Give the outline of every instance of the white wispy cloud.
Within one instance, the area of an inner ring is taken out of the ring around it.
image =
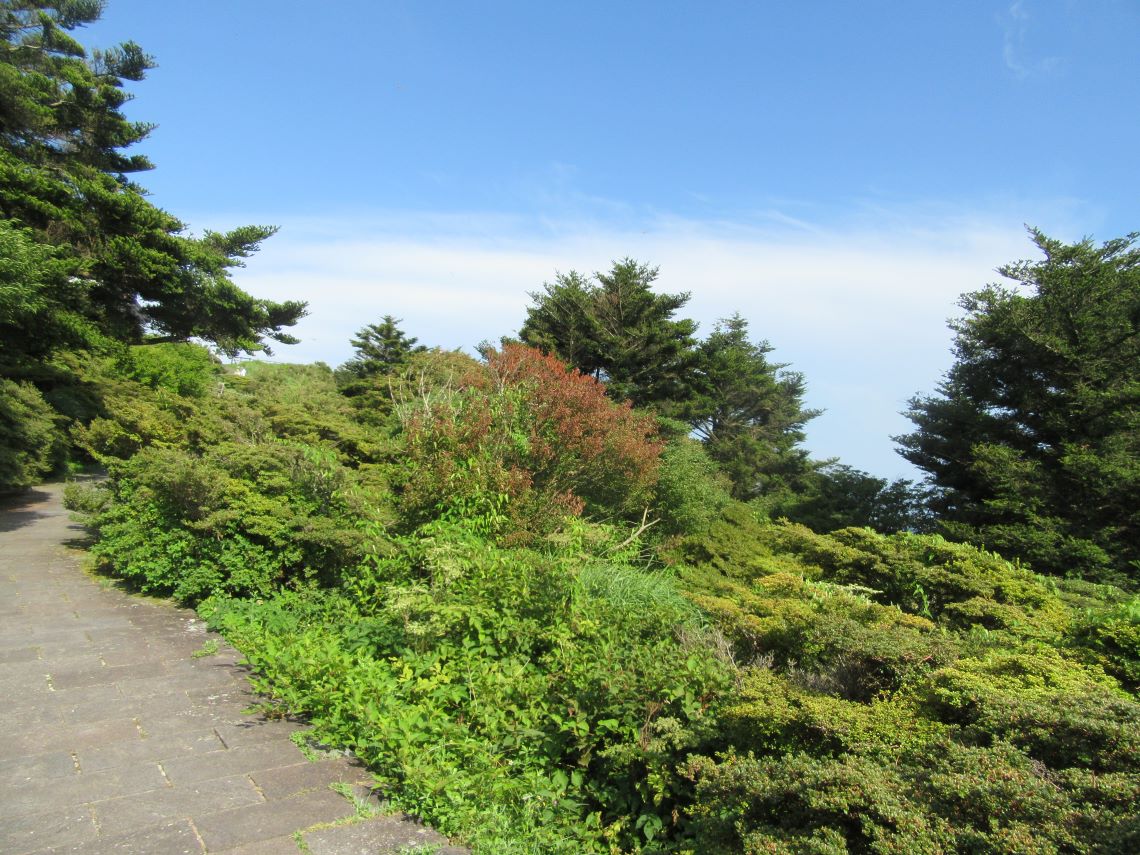
[[[1054,73],[1063,67],[1063,58],[1056,56],[1048,56],[1033,58],[1029,38],[1032,16],[1029,11],[1026,0],[1016,0],[1008,8],[1003,21],[1004,32],[1003,43],[1003,60],[1006,67],[1019,79],[1025,79],[1033,75]]]
[[[910,428],[899,412],[913,393],[933,389],[950,362],[947,317],[955,314],[958,295],[997,279],[996,266],[1034,253],[1018,217],[867,206],[839,226],[823,226],[793,218],[765,217],[759,225],[729,221],[707,222],[661,216],[625,228],[589,221],[541,221],[499,215],[395,213],[289,221],[239,275],[239,284],[260,297],[308,300],[310,315],[295,329],[303,343],[278,351],[280,360],[340,363],[351,357],[350,336],[387,313],[404,319],[403,328],[429,346],[472,348],[480,342],[515,333],[524,319],[530,293],[560,272],[607,270],[613,260],[628,256],[660,266],[659,290],[693,294],[685,312],[707,332],[717,320],[737,311],[749,319],[754,337],[766,339],[776,348],[772,357],[807,375],[809,404],[827,412],[809,425],[809,446],[818,457],[838,455],[848,463],[882,475],[908,474],[906,463],[894,455],[889,437]]]

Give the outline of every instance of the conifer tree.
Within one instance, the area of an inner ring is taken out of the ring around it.
[[[154,61],[132,42],[89,55],[70,32],[99,18],[103,4],[94,0],[0,0],[0,217],[34,236],[35,240],[58,249],[57,256],[68,261],[68,272],[58,290],[44,295],[63,312],[79,312],[100,334],[132,343],[202,338],[231,353],[264,349],[266,339],[292,344],[295,340],[283,331],[304,315],[304,304],[293,301],[279,303],[248,296],[227,275],[276,229],[252,225],[221,234],[208,232],[201,238],[186,237],[182,222],[150,203],[129,176],[152,166],[145,157],[125,151],[147,137],[152,125],[127,120],[121,109],[129,98],[125,84],[142,80]]]
[[[689,300],[689,294],[656,294],[651,290],[659,270],[627,258],[614,264],[608,273],[596,273],[592,282],[577,272],[557,276],[555,282],[530,295],[534,302],[520,331],[521,339],[605,383],[611,398],[630,401],[636,406],[654,405],[664,410],[691,396],[691,375],[695,357],[695,321],[673,317]]]
[[[1033,229],[1032,236],[1045,260],[1016,262],[999,270],[1015,287],[993,285],[961,298],[966,315],[954,324],[956,361],[935,396],[913,398],[908,414],[917,430],[898,439],[901,455],[926,471],[937,492],[933,509],[944,517],[947,533],[1030,562],[1036,571],[1114,580],[1137,579],[1140,566],[1140,257],[1135,234],[1097,246],[1089,239],[1068,246]]]
[[[386,314],[379,324],[371,324],[361,329],[351,341],[355,349],[355,356],[340,368],[344,373],[356,379],[388,374],[404,364],[412,354],[426,351],[426,347],[417,344],[418,338],[408,336],[398,327],[402,320]]]
[[[736,314],[719,322],[699,348],[695,378],[696,395],[682,408],[687,422],[705,445],[709,455],[733,481],[733,494],[742,500],[797,488],[812,469],[806,450],[799,447],[805,437],[803,427],[819,413],[803,406],[805,383],[801,373],[786,371],[787,365],[767,361],[772,348],[766,341],[755,343],[749,340],[747,320]]]

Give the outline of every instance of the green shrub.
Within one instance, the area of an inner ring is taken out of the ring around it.
[[[365,537],[362,525],[370,516],[367,505],[351,498],[351,474],[331,452],[283,442],[253,444],[219,443],[205,457],[170,448],[150,447],[111,467],[111,503],[89,519],[100,539],[93,549],[102,567],[153,593],[168,593],[186,602],[195,602],[215,592],[263,596],[289,581],[312,580],[331,585],[362,560]]]
[[[801,526],[787,525],[771,529],[773,549],[790,553],[819,569],[823,578],[839,583],[866,586],[878,601],[896,605],[909,613],[925,615],[960,631],[971,626],[1005,630],[1023,637],[1057,640],[1068,630],[1071,616],[1053,587],[1033,574],[990,553],[965,544],[955,544],[935,535],[896,534],[887,536],[865,529],[846,529],[820,536]]]
[[[903,758],[908,786],[929,812],[953,829],[952,845],[946,851],[975,852],[1065,853],[1087,851],[1085,844],[1075,833],[1081,807],[1038,763],[1010,745],[998,741],[990,746],[968,746],[946,739]]]
[[[0,378],[0,490],[24,488],[35,484],[62,462],[63,450],[63,439],[56,414],[33,385]]]
[[[164,343],[131,347],[125,355],[120,369],[129,377],[150,388],[161,389],[185,397],[198,398],[217,388],[221,365],[204,346],[186,343]]]
[[[853,753],[819,756],[813,751],[795,751],[773,756],[743,755],[730,750],[714,758],[695,754],[683,770],[696,787],[686,826],[686,838],[678,850],[687,853],[854,853],[858,852],[913,853],[979,852],[990,853],[1110,853],[1130,851],[1136,835],[1135,807],[1140,778],[1116,773],[1093,776],[1080,772],[1049,773],[1012,745],[998,742],[991,746],[967,746],[943,736],[896,754],[889,761]]]
[[[906,853],[937,853],[953,851],[954,834],[944,819],[925,810],[923,804],[912,797],[909,784],[894,768],[852,755],[820,759],[799,752],[767,759],[727,752],[717,760],[696,755],[686,763],[685,775],[695,782],[696,794],[688,829],[695,843],[681,851],[717,855],[760,855],[764,853],[794,853],[806,855],[845,855],[849,852]]]
[[[1039,762],[1056,769],[1076,767],[1105,772],[1140,772],[1140,705],[1101,671],[1066,660],[1054,648],[1042,647],[1014,652],[993,651],[981,659],[963,659],[934,673],[926,683],[915,689],[915,695],[928,717],[960,728],[961,737],[970,744],[985,746],[1000,741],[1019,747]]]
[[[158,397],[139,394],[140,387],[115,385],[105,388],[103,396],[104,415],[97,415],[88,422],[73,425],[71,435],[75,444],[93,459],[107,465],[119,460],[125,460],[147,447],[175,448],[187,445],[189,440],[188,431],[198,415],[198,408],[189,400],[170,394]]]
[[[804,686],[796,674],[780,674],[765,666],[747,668],[740,677],[738,691],[726,701],[720,716],[720,729],[726,743],[738,751],[752,751],[760,755],[807,751],[818,755],[835,756],[850,753],[876,757],[880,762],[888,762],[903,751],[923,746],[947,731],[946,726],[919,716],[913,702],[907,697],[880,697],[868,702],[853,701],[821,692],[814,686]]]
[[[798,679],[824,692],[863,702],[898,688],[915,671],[954,659],[954,645],[934,632],[931,621],[871,602],[860,593],[809,581],[784,573],[763,576],[750,584],[707,573],[699,575],[687,574],[683,577],[690,598],[710,615],[734,647],[737,659],[743,663],[764,657],[781,670],[796,673]]]
[[[772,524],[751,505],[731,500],[704,530],[684,538],[664,551],[662,557],[671,563],[686,564],[705,569],[734,578],[750,579],[776,572],[788,572],[800,575],[819,576],[818,570],[795,558],[788,559],[777,554],[772,547]]]
[[[669,442],[662,454],[656,489],[656,513],[660,516],[665,533],[677,535],[698,535],[706,531],[720,515],[730,500],[728,480],[708,456],[700,443],[687,437],[680,437]]]
[[[686,789],[671,770],[712,725],[712,706],[729,685],[729,672],[704,637],[695,612],[662,575],[639,578],[634,568],[565,546],[548,553],[495,547],[465,524],[437,523],[402,541],[398,552],[361,570],[381,577],[364,586],[369,598],[351,607],[356,615],[315,626],[309,614],[287,626],[288,594],[262,606],[234,603],[214,616],[246,649],[285,708],[310,715],[323,739],[351,748],[403,794],[405,805],[495,851],[608,852],[613,844],[633,852],[669,831]]]
[[[1079,616],[1073,631],[1073,638],[1076,643],[1092,651],[1094,655],[1093,659],[1135,693],[1140,687],[1140,596],[1107,606],[1102,603],[1098,608],[1088,608]]]

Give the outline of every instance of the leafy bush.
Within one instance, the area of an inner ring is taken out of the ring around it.
[[[0,490],[19,489],[35,484],[61,462],[63,438],[58,426],[56,414],[33,385],[0,378]]]
[[[120,370],[133,379],[151,388],[163,389],[184,397],[201,397],[212,387],[216,387],[220,370],[218,362],[205,347],[189,343],[171,344],[159,344],[131,347],[124,356],[124,362]]]
[[[89,521],[101,538],[93,550],[103,566],[149,592],[168,593],[185,602],[195,602],[214,592],[264,595],[290,580],[311,579],[332,583],[344,569],[355,565],[361,559],[364,539],[358,521],[365,508],[355,505],[342,490],[348,479],[347,472],[331,453],[294,444],[278,443],[247,445],[220,443],[208,455],[196,456],[175,449],[147,448],[111,469],[113,503]]]
[[[695,755],[686,766],[685,773],[697,786],[689,833],[698,843],[682,852],[720,855],[760,855],[764,853],[799,853],[815,855],[845,855],[849,852],[913,853],[954,851],[953,834],[943,818],[931,815],[911,795],[910,786],[891,766],[854,756],[819,759],[802,753],[766,758],[728,752],[717,760]]]
[[[1140,596],[1129,600],[1087,609],[1079,616],[1073,631],[1073,637],[1076,642],[1094,652],[1094,660],[1134,692],[1140,689]]]
[[[748,584],[707,572],[684,574],[685,584],[693,601],[711,615],[733,645],[738,661],[749,662],[764,657],[781,670],[794,671],[802,681],[822,691],[842,697],[866,701],[898,688],[912,671],[954,658],[954,645],[934,633],[931,621],[870,602],[861,594],[830,585],[810,582],[784,572],[763,576]]]
[[[773,548],[772,524],[752,505],[731,500],[704,530],[692,534],[662,550],[662,558],[670,563],[683,564],[710,570],[732,578],[751,579],[771,573],[784,571],[817,578],[820,571],[795,558],[781,557]]]
[[[1084,768],[1099,772],[1140,772],[1140,705],[1100,671],[1067,661],[1053,648],[1042,647],[1014,652],[994,651],[980,659],[965,659],[935,672],[928,681],[914,690],[926,716],[956,726],[967,744],[987,745],[1000,741],[1019,747],[1029,756],[1051,768]]]
[[[655,480],[660,450],[652,418],[606,399],[604,386],[538,351],[509,343],[501,351],[487,350],[481,371],[470,367],[457,384],[421,388],[419,399],[407,401],[397,408],[406,439],[406,477],[403,487],[404,510],[412,522],[421,523],[442,516],[491,519],[497,532],[521,539],[550,531],[566,516],[579,514],[584,508],[597,515],[628,514],[648,503]]]
[[[752,754],[731,749],[716,756],[693,755],[682,769],[696,787],[680,852],[744,853],[959,852],[1111,853],[1126,851],[1137,838],[1135,807],[1140,781],[1136,773],[1091,773],[1082,769],[1051,770],[1012,744],[998,740],[984,746],[961,743],[946,728],[915,728],[896,704],[850,705],[844,710],[814,709],[808,698],[776,705],[771,720],[782,724],[762,730],[777,748]],[[758,723],[769,721],[757,708],[751,719]],[[822,746],[813,740],[822,733]]]
[[[655,494],[655,509],[662,521],[665,532],[670,534],[691,535],[705,532],[721,514],[730,500],[728,479],[721,474],[700,443],[687,437],[680,437],[669,442],[662,453]]]
[[[466,525],[439,523],[403,540],[398,554],[370,567],[381,579],[367,587],[373,594],[360,603],[343,600],[345,612],[318,625],[289,593],[262,605],[234,601],[208,603],[211,618],[248,650],[270,690],[288,710],[310,714],[321,739],[350,747],[403,794],[404,804],[496,851],[586,852],[610,852],[607,839],[631,852],[660,836],[671,825],[682,794],[672,770],[684,751],[702,739],[715,699],[728,688],[728,670],[703,638],[694,610],[672,589],[666,576],[640,578],[635,569],[564,546],[550,554],[494,546]]]
[[[909,613],[923,614],[958,630],[973,626],[1004,630],[1023,636],[1057,640],[1069,627],[1070,616],[1053,585],[993,554],[965,544],[951,543],[936,535],[897,534],[885,536],[866,529],[843,529],[828,536],[818,535],[801,526],[789,525],[771,529],[773,548],[790,553],[820,569],[822,577],[834,582],[866,586],[880,602],[895,604]]]
[[[361,561],[371,537],[367,529],[385,519],[384,501],[374,501],[381,444],[370,441],[349,419],[350,407],[337,392],[330,371],[302,371],[299,383],[287,365],[252,371],[248,382],[229,379],[223,395],[195,401],[162,387],[146,392],[136,385],[111,386],[108,392],[109,415],[75,431],[80,442],[109,467],[111,501],[89,519],[101,539],[94,550],[103,566],[151,592],[168,593],[192,603],[216,592],[264,596],[282,585],[309,579],[333,585],[341,572]]]

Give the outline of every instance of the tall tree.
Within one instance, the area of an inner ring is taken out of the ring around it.
[[[606,383],[610,396],[618,400],[629,400],[636,406],[654,405],[666,408],[690,396],[695,353],[695,322],[687,319],[674,320],[674,314],[688,302],[689,294],[657,294],[651,290],[659,270],[628,258],[614,263],[609,273],[596,273],[593,282],[576,272],[557,276],[555,282],[544,285],[544,291],[529,294],[534,302],[520,331],[521,340]]]
[[[1030,231],[1045,260],[1016,262],[999,271],[1020,287],[993,285],[961,298],[966,315],[955,323],[955,362],[935,396],[913,398],[908,414],[918,429],[897,439],[903,456],[927,472],[938,491],[935,506],[950,533],[1030,562],[1039,571],[1115,580],[1140,578],[1140,251],[1134,248],[1137,233],[1096,246],[1090,239],[1069,245]]]
[[[58,257],[68,262],[68,276],[53,279],[54,285],[41,293],[61,311],[80,313],[103,334],[126,341],[204,339],[231,353],[264,349],[266,339],[290,344],[296,340],[283,331],[304,315],[304,303],[289,301],[280,303],[252,297],[234,285],[228,274],[276,229],[249,225],[224,234],[208,233],[197,239],[183,235],[184,224],[147,201],[141,188],[126,176],[151,167],[147,158],[124,151],[145,138],[152,126],[127,120],[121,111],[128,98],[125,82],[142,80],[153,62],[133,41],[89,55],[69,32],[98,19],[104,5],[96,0],[0,0],[0,217],[31,233],[37,241],[58,248]]]
[[[787,365],[767,361],[772,348],[766,341],[754,343],[749,339],[748,322],[738,314],[719,322],[699,348],[694,379],[696,394],[681,410],[695,433],[705,444],[708,454],[732,480],[734,497],[746,499],[799,487],[812,468],[806,451],[799,447],[804,439],[804,425],[819,412],[804,407],[805,382],[801,373],[786,371]]]
[[[75,307],[85,293],[82,283],[75,282],[68,276],[69,266],[56,248],[39,243],[27,230],[16,228],[9,221],[0,220],[0,375],[11,375],[16,367],[45,358],[54,348],[62,346],[81,347],[89,343],[92,333],[89,325]]]
[[[341,370],[352,376],[361,378],[381,374],[387,374],[404,364],[412,354],[426,351],[426,347],[417,344],[418,338],[407,336],[399,326],[402,320],[386,314],[378,324],[372,324],[362,328],[350,342],[355,348],[354,357],[342,366]]]

